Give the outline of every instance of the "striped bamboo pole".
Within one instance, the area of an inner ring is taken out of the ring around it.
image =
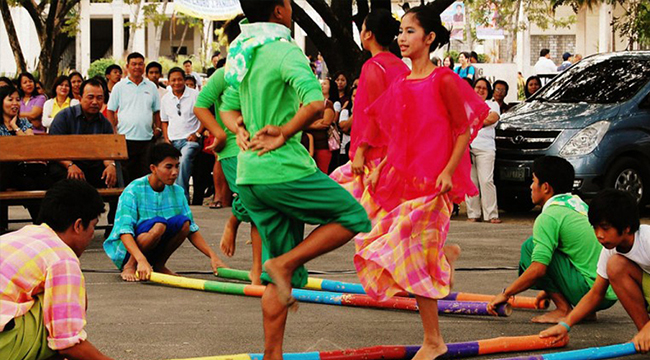
[[[302,289],[293,289],[292,294],[298,301],[314,303],[360,307],[383,308],[417,311],[418,309],[415,299],[395,297],[385,301],[377,301],[366,295],[337,293],[333,292],[307,290]],[[149,281],[171,286],[221,293],[249,296],[261,297],[265,289],[264,286],[222,282],[167,275],[153,272]],[[438,302],[439,314],[490,315],[487,311],[487,302],[464,302],[439,300]],[[508,316],[513,312],[510,304],[503,304],[496,309],[499,316]]]
[[[304,289],[336,292],[366,295],[366,293],[361,284],[345,282],[309,277],[307,284]],[[489,302],[495,297],[492,295],[488,295],[459,292],[453,292],[441,300],[476,302]],[[545,300],[541,302],[541,307],[537,307],[536,299],[532,297],[525,297],[515,296],[508,301],[513,308],[530,309],[548,308],[548,301]],[[218,268],[218,277],[234,280],[250,281],[249,275],[247,271],[227,268]],[[410,295],[402,293],[397,295],[407,297]]]

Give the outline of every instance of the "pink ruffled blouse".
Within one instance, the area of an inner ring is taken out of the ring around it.
[[[404,201],[435,193],[439,191],[435,186],[436,180],[449,161],[457,138],[470,128],[471,140],[476,136],[489,112],[489,108],[467,83],[447,68],[438,67],[428,77],[421,79],[406,79],[406,74],[400,77],[365,111],[371,122],[369,127],[381,132],[383,136],[368,139],[369,145],[377,147],[385,145],[384,141],[388,138],[386,162],[374,193],[376,199],[385,210],[391,210]],[[472,196],[478,193],[470,177],[471,166],[468,147],[452,177],[453,187],[450,193],[451,200],[458,203],[464,200],[466,195]]]

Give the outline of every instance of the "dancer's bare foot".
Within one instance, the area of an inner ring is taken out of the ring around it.
[[[236,237],[239,224],[239,220],[235,217],[231,216],[225,226],[223,234],[221,239],[220,246],[222,253],[228,257],[232,257],[234,255],[236,246]]]
[[[165,266],[156,266],[155,268],[154,266],[154,271],[160,273],[174,276],[178,276],[179,275]]]
[[[455,276],[455,270],[454,268],[456,260],[458,259],[461,253],[461,249],[459,245],[455,244],[452,244],[443,246],[443,252],[449,264],[451,269],[450,284],[450,289],[453,288]]]
[[[132,282],[134,282],[139,281],[138,280],[135,273],[136,269],[136,267],[135,266],[125,265],[121,274],[121,278],[125,281]]]
[[[563,320],[570,313],[571,309],[557,309],[548,312],[542,315],[531,318],[531,322],[536,323],[543,323],[556,324]]]
[[[446,353],[448,350],[447,346],[443,343],[435,344],[430,344],[424,343],[412,359],[413,360],[432,360],[437,358]]]
[[[264,268],[271,278],[277,289],[278,302],[283,305],[288,307],[293,311],[297,310],[297,304],[296,300],[292,295],[291,279],[292,273],[283,268],[276,258],[267,260],[264,264]]]

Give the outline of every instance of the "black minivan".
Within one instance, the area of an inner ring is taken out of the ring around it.
[[[633,194],[641,206],[650,201],[650,51],[636,51],[599,54],[588,57],[555,77],[530,98],[503,115],[496,129],[496,142],[495,181],[497,188],[499,208],[509,211],[525,211],[533,207],[530,197],[530,185],[532,181],[531,165],[535,158],[545,155],[559,156],[567,159],[574,167],[576,174],[574,190],[583,197],[590,198],[603,188],[610,187],[627,191]]]

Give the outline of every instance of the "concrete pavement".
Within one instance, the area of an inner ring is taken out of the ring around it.
[[[108,355],[117,359],[132,360],[185,358],[263,352],[262,318],[259,299],[172,288],[143,283],[126,283],[120,280],[118,272],[102,251],[102,231],[97,231],[95,239],[81,259],[88,291],[88,339]],[[422,331],[418,314],[402,311],[366,309],[302,303],[297,313],[290,314],[285,339],[285,352],[322,351],[383,345],[416,345],[421,343]],[[517,270],[509,269],[517,266],[520,244],[530,235],[535,212],[514,216],[503,214],[504,224],[469,223],[462,217],[452,220],[448,242],[458,243],[464,251],[457,264],[456,291],[496,294],[517,277]],[[501,336],[532,335],[547,327],[529,322],[536,311],[516,310],[510,318],[442,316],[439,321],[446,342],[461,342]],[[568,350],[626,342],[636,333],[635,327],[619,303],[612,308],[600,313],[598,321],[579,325],[573,329]],[[349,244],[308,264],[308,269],[326,272],[315,276],[343,281],[358,282],[351,263],[355,245]],[[169,267],[188,276],[211,280],[209,260],[186,242],[170,259]],[[216,251],[226,219],[230,216],[230,209],[212,209],[192,206],[193,215],[209,243]],[[233,268],[246,269],[251,265],[250,245],[245,245],[251,227],[245,224],[240,228],[236,254],[232,259],[222,258]],[[10,218],[25,217],[26,211],[17,207],[11,207]],[[515,355],[477,356],[481,359],[496,359]],[[11,224],[11,228],[18,228],[23,224]],[[528,291],[525,295],[534,296],[536,292]],[[628,359],[648,358],[638,355]]]

